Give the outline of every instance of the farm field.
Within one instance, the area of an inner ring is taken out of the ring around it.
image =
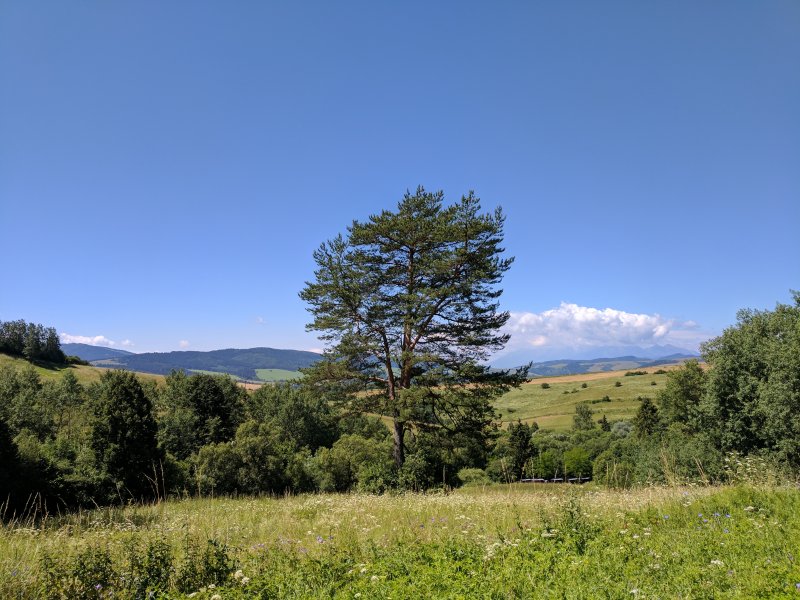
[[[666,382],[666,374],[654,374],[657,370],[668,371],[678,367],[672,366],[661,366],[647,370],[647,375],[624,376],[627,371],[601,372],[534,379],[518,388],[507,393],[496,402],[496,407],[501,416],[501,422],[506,423],[521,421],[529,423],[536,421],[541,429],[566,430],[572,426],[576,405],[586,401],[599,420],[604,413],[609,421],[633,418],[640,404],[637,398],[646,397],[653,399]],[[542,384],[549,385],[547,389],[542,389]],[[601,401],[607,396],[610,401]]]
[[[796,560],[800,535],[800,491],[795,487],[649,487],[627,491],[556,485],[517,484],[463,489],[447,494],[385,496],[354,495],[308,495],[295,497],[247,499],[195,499],[164,502],[150,506],[97,510],[32,522],[12,522],[0,530],[0,598],[92,597],[246,598],[257,597],[308,598],[510,597],[621,598],[679,597],[700,598],[796,597],[800,580],[800,566]]]
[[[256,374],[259,379],[266,382],[271,382],[286,381],[303,378],[303,374],[298,371],[293,371],[282,369],[256,369]]]

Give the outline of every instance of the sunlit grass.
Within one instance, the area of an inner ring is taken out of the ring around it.
[[[609,421],[632,419],[640,404],[639,397],[654,397],[666,382],[666,374],[653,374],[657,369],[650,369],[648,375],[626,376],[624,371],[580,376],[569,376],[533,380],[507,393],[495,403],[503,423],[520,421],[527,422],[536,421],[541,428],[560,430],[569,429],[572,425],[576,405],[586,401],[599,419],[604,413]],[[543,390],[541,382],[546,382],[550,387]],[[607,395],[611,402],[600,402]],[[616,386],[616,381],[622,385]]]
[[[282,498],[196,499],[163,502],[152,506],[90,511],[33,522],[15,521],[0,531],[0,597],[35,597],[41,590],[41,560],[46,554],[67,560],[88,547],[104,548],[123,565],[126,543],[165,540],[179,558],[189,540],[200,543],[213,538],[227,547],[236,567],[249,579],[246,586],[232,576],[221,597],[248,597],[261,589],[279,597],[388,597],[472,595],[543,597],[559,589],[558,596],[589,598],[606,589],[609,597],[638,597],[751,597],[761,590],[794,593],[800,574],[795,558],[800,550],[800,492],[791,488],[650,487],[627,491],[609,491],[588,486],[519,485],[464,489],[448,494],[384,496],[324,494]],[[212,589],[198,595],[210,599]]]

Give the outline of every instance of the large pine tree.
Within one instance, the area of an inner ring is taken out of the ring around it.
[[[392,420],[395,463],[401,467],[405,459],[404,435],[411,427],[484,435],[495,418],[491,400],[525,379],[526,371],[494,373],[481,364],[509,340],[500,330],[510,315],[499,310],[499,283],[514,259],[501,257],[504,218],[500,209],[491,214],[482,214],[479,199],[471,192],[455,204],[445,206],[443,192],[430,193],[419,187],[414,194],[406,193],[395,212],[385,210],[364,222],[354,221],[347,233],[322,244],[313,255],[317,265],[314,282],[308,282],[300,294],[314,318],[307,329],[319,332],[328,345],[323,359],[307,372],[310,381],[340,384],[352,409],[378,412]]]

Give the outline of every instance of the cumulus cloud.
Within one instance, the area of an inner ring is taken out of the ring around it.
[[[190,342],[186,340],[182,340],[179,342],[179,346],[184,349],[189,347],[190,346]]]
[[[73,335],[66,333],[60,333],[60,339],[61,343],[81,343],[96,346],[111,347],[117,345],[114,341],[109,339],[102,335],[92,336],[87,336]],[[125,341],[130,344],[129,340]],[[124,341],[122,345],[126,345]]]
[[[135,345],[131,340],[127,339],[124,339],[120,344],[121,346],[126,347],[130,347]]]
[[[558,307],[538,313],[524,312],[512,312],[504,330],[512,336],[506,351],[546,348],[584,350],[617,346],[629,346],[648,347],[658,345],[674,345],[695,351],[699,342],[709,336],[703,334],[696,323],[665,318],[658,314],[631,313],[611,308],[600,309],[563,302]]]

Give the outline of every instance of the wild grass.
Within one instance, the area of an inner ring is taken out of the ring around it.
[[[164,597],[276,597],[309,598],[509,597],[626,598],[665,597],[705,598],[795,597],[800,579],[800,493],[796,487],[650,487],[627,491],[611,491],[588,487],[526,484],[465,489],[446,494],[385,496],[353,495],[311,495],[285,498],[195,499],[164,502],[151,506],[104,509],[33,521],[15,520],[0,530],[0,597],[111,597],[133,597],[153,591]]]

